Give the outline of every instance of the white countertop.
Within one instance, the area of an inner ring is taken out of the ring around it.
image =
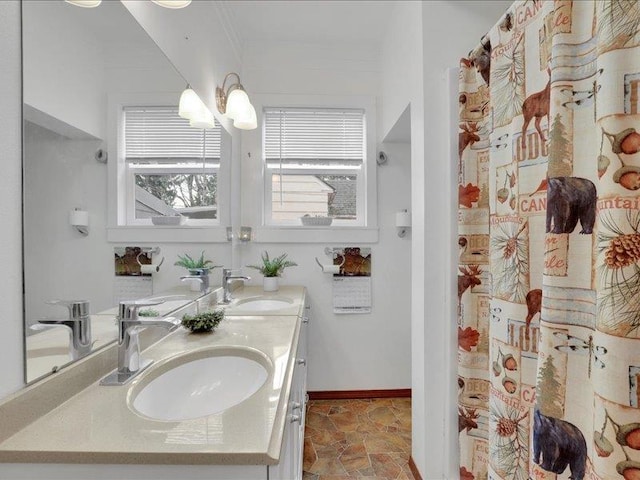
[[[143,352],[143,356],[157,362],[129,384],[122,386],[101,386],[96,382],[23,428],[0,444],[0,462],[35,463],[43,462],[66,463],[171,464],[273,464],[278,462],[295,356],[294,350],[300,330],[300,318],[296,315],[272,315],[268,316],[227,316],[213,334],[192,334],[180,328]],[[159,369],[168,358],[201,349],[229,348],[254,349],[265,355],[271,365],[267,381],[256,393],[242,403],[216,414],[189,420],[168,422],[148,419],[136,414],[128,405],[132,391],[154,368]],[[294,298],[301,313],[305,293],[303,287],[282,287],[277,295]],[[256,286],[235,290],[234,297],[243,298],[262,294]],[[10,400],[19,401],[19,393]]]

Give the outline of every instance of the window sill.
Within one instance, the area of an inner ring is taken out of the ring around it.
[[[160,226],[151,225],[147,226],[127,226],[111,227],[107,228],[107,241],[112,243],[143,242],[151,243],[155,242],[172,243],[228,243],[225,227],[215,226],[191,226],[185,225],[177,227],[175,226]]]
[[[378,227],[372,227],[327,226],[323,227],[296,226],[263,226],[255,229],[254,238],[253,242],[264,243],[372,243],[378,243]]]

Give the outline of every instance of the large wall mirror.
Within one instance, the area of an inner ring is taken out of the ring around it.
[[[31,382],[88,353],[73,343],[83,345],[82,338],[73,338],[69,327],[42,319],[66,319],[71,315],[91,315],[91,352],[115,340],[117,329],[113,312],[117,300],[114,294],[114,247],[119,247],[107,240],[109,202],[107,152],[116,140],[109,126],[110,99],[114,96],[133,98],[138,94],[147,98],[155,93],[175,98],[175,107],[186,82],[122,4],[115,1],[102,2],[99,8],[79,8],[61,0],[24,1],[23,3],[24,199],[25,381]],[[176,243],[167,247],[169,269],[182,247]],[[83,212],[88,212],[88,235],[82,226],[86,217]],[[171,275],[171,281],[181,284],[177,275]],[[80,301],[88,301],[88,309]],[[77,302],[68,306],[65,301]]]

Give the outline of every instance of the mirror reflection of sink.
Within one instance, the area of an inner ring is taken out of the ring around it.
[[[241,309],[245,311],[255,312],[264,311],[278,310],[292,306],[294,300],[284,297],[275,297],[271,298],[257,297],[249,297],[251,298],[242,299],[236,302],[232,307]]]
[[[177,421],[193,419],[218,413],[241,403],[248,399],[264,385],[271,369],[269,359],[262,353],[252,349],[236,348],[220,348],[199,350],[172,358],[165,362],[151,368],[129,392],[129,405],[138,414],[155,420],[168,421]]]

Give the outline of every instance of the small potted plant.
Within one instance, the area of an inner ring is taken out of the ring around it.
[[[220,266],[215,266],[211,260],[205,260],[204,255],[204,251],[202,251],[200,257],[196,259],[187,254],[182,255],[178,255],[178,260],[173,265],[186,268],[191,276],[198,276],[209,275],[210,271],[211,270]],[[192,290],[196,291],[200,290],[200,283],[192,280],[191,287]]]
[[[185,314],[182,319],[181,323],[183,327],[194,333],[199,333],[212,332],[224,318],[225,314],[224,309],[219,309],[213,311],[203,312],[193,315]]]
[[[278,277],[280,277],[285,268],[298,265],[294,262],[287,259],[287,254],[285,253],[275,258],[271,259],[267,251],[262,253],[262,265],[248,265],[248,267],[258,270],[264,277],[263,288],[265,292],[278,291]]]

